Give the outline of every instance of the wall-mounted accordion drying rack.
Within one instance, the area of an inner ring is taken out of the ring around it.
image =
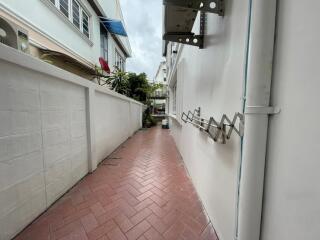
[[[225,114],[222,117],[220,121],[216,121],[214,117],[212,117],[208,120],[201,117],[201,111],[200,107],[192,112],[190,111],[186,114],[184,111],[181,117],[183,122],[191,124],[207,134],[216,142],[223,144],[226,144],[227,140],[229,140],[234,132],[238,134],[241,137],[243,137],[244,131],[244,115],[240,113],[235,113],[235,114],[232,120]]]

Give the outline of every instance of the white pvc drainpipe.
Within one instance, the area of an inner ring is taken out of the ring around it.
[[[237,240],[260,240],[264,179],[268,127],[271,84],[275,31],[277,0],[252,0],[251,13],[251,23],[248,50],[246,89],[246,97],[245,112],[250,114],[245,114],[245,129],[244,136],[239,199],[238,219]]]

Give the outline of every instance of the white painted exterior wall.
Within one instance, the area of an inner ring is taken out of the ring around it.
[[[159,66],[158,70],[154,79],[154,83],[168,84],[167,83],[167,73],[166,75],[167,71],[166,62],[161,62]]]
[[[261,240],[305,239],[310,240],[320,239],[320,219],[319,214],[320,188],[317,184],[320,180],[319,169],[320,142],[318,121],[319,117],[318,105],[319,101],[319,47],[320,35],[316,25],[320,20],[318,12],[320,2],[313,0],[307,3],[296,0],[278,1],[276,42],[272,84],[271,105],[281,107],[281,113],[270,117],[263,209],[262,217]],[[245,76],[249,9],[249,1],[228,1],[226,5],[226,16],[222,18],[212,14],[207,15],[205,46],[203,50],[187,46],[180,47],[177,60],[170,70],[169,84],[172,88],[177,80],[177,116],[172,115],[172,93],[170,97],[171,123],[172,133],[188,169],[194,184],[218,233],[220,240],[235,240],[235,233],[237,210],[237,197],[241,149],[241,139],[235,134],[226,146],[217,144],[191,125],[186,125],[179,119],[183,111],[193,110],[200,106],[203,118],[214,117],[218,119],[225,113],[231,117],[236,112],[243,112],[243,104],[242,100]],[[171,66],[172,55],[169,51],[167,58],[167,66]],[[198,32],[198,22],[196,22],[194,32]]]
[[[142,104],[106,89],[79,77],[5,46],[1,45],[0,50],[0,189],[0,240],[6,240],[10,239],[25,227],[84,176],[90,171],[94,170],[99,162],[104,159],[124,141],[141,127]],[[124,127],[119,123],[124,122]]]
[[[266,172],[265,194],[262,231],[262,240],[277,240],[288,239],[297,240],[301,239],[310,240],[320,239],[320,203],[320,176],[319,172],[320,164],[319,158],[320,154],[319,102],[320,50],[319,46],[320,34],[317,25],[320,21],[319,8],[320,10],[320,1],[310,0],[306,6],[303,2],[285,0],[278,3],[277,33],[271,99],[272,105],[281,107],[281,113],[271,117],[270,122]]]
[[[195,109],[201,107],[202,116],[208,119],[212,116],[220,120],[224,113],[233,118],[234,112],[242,112],[242,104],[243,84],[245,73],[246,43],[248,27],[248,1],[228,1],[228,6],[226,10],[226,17],[222,18],[214,14],[207,14],[205,47],[202,51],[196,47],[184,46],[180,49],[176,61],[170,70],[172,54],[167,60],[169,79],[169,86],[173,86],[177,80],[177,116],[171,118],[171,125],[172,133],[188,169],[194,184],[216,229],[221,240],[231,240],[234,236],[237,199],[238,179],[241,146],[239,136],[234,135],[227,145],[216,144],[206,135],[191,125],[182,124],[180,119],[182,112]],[[196,20],[194,32],[199,32],[199,19]],[[171,94],[170,111],[172,117],[172,96]]]

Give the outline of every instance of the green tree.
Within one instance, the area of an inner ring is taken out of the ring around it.
[[[129,73],[128,76],[128,97],[130,97],[138,101],[145,103],[147,103],[148,96],[150,87],[149,80],[148,82],[147,75],[144,73],[139,74],[133,73]]]
[[[111,87],[111,89],[119,93],[124,95],[128,95],[128,73],[122,71],[118,69],[116,69],[110,77],[106,80],[107,84]]]
[[[162,85],[160,84],[154,84],[149,82],[145,73],[138,74],[134,73],[129,73],[128,76],[128,97],[130,97],[138,101],[148,104],[148,99],[157,89],[162,87]]]

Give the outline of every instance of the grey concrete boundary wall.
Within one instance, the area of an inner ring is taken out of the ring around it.
[[[143,104],[135,101],[54,66],[5,46],[0,45],[0,240],[7,240],[12,238],[44,211],[88,173],[95,170],[99,162],[103,160],[136,131],[141,128]]]

